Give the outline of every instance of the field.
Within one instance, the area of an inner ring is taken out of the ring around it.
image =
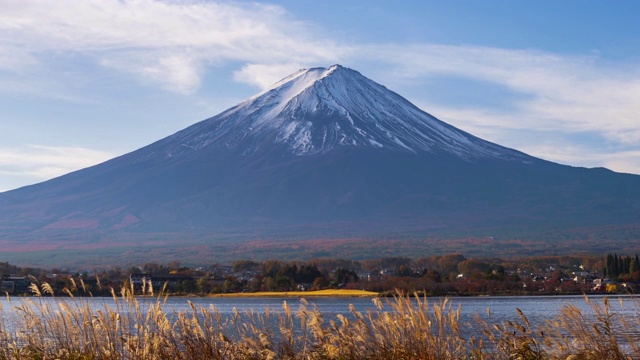
[[[640,316],[626,319],[613,313],[607,300],[591,304],[591,311],[587,314],[569,305],[552,321],[537,328],[532,327],[524,313],[517,309],[515,318],[500,324],[490,324],[478,318],[470,324],[460,321],[460,309],[453,308],[447,300],[431,304],[426,298],[398,296],[390,300],[374,299],[378,311],[361,312],[351,306],[349,316],[340,315],[334,320],[325,317],[317,308],[307,305],[294,313],[284,301],[282,314],[247,312],[224,317],[213,308],[202,308],[191,304],[191,311],[175,313],[163,309],[165,298],[159,296],[156,302],[142,304],[124,287],[118,296],[113,292],[113,304],[96,310],[80,298],[62,299],[56,303],[39,301],[35,298],[10,300],[18,314],[11,324],[5,317],[0,318],[0,359],[238,359],[426,359],[636,359],[640,357]],[[32,290],[38,295],[52,295],[51,288],[45,283]]]
[[[222,294],[208,295],[211,297],[283,297],[355,297],[373,297],[378,295],[378,293],[369,291],[344,289],[325,289],[327,290],[307,291],[272,292],[235,293],[229,294]]]

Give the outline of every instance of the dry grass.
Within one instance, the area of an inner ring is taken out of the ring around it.
[[[452,308],[448,300],[432,305],[425,298],[398,296],[389,301],[373,298],[378,310],[363,313],[352,307],[348,315],[327,318],[316,308],[303,301],[300,309],[294,313],[284,301],[282,313],[272,315],[267,308],[264,312],[237,312],[230,316],[222,316],[214,307],[204,308],[191,304],[189,312],[171,313],[163,310],[167,298],[161,296],[150,302],[136,299],[128,288],[124,288],[101,308],[84,300],[72,297],[54,302],[33,298],[10,303],[16,312],[2,312],[5,317],[0,316],[0,359],[302,359],[601,359],[640,359],[640,340],[629,329],[640,329],[639,318],[624,319],[611,311],[610,303],[591,304],[592,313],[584,314],[572,306],[567,306],[557,318],[539,328],[533,329],[524,313],[517,310],[517,319],[501,324],[489,324],[478,318],[471,324],[461,323],[459,308]],[[50,292],[51,288],[45,284],[32,290],[37,296]],[[4,318],[10,313],[17,314],[17,321]]]

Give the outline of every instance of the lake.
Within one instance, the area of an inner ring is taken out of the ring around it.
[[[455,310],[461,306],[461,316],[463,321],[472,320],[476,314],[492,323],[500,323],[507,320],[518,320],[517,308],[521,310],[534,326],[557,316],[565,305],[574,305],[586,314],[593,312],[583,296],[482,296],[480,297],[450,297],[449,300]],[[176,313],[190,311],[189,301],[198,307],[209,308],[213,306],[223,316],[232,315],[235,309],[241,313],[248,311],[263,312],[268,308],[271,314],[283,313],[283,304],[285,300],[293,312],[297,311],[302,303],[301,299],[292,297],[205,298],[195,297],[190,298],[178,297],[169,297],[163,307],[165,313]],[[353,305],[359,312],[378,311],[371,298],[307,298],[308,307],[316,306],[326,318],[334,317],[338,314],[349,315],[349,306]],[[637,316],[640,312],[640,298],[632,296],[608,296],[612,310],[622,315]],[[86,301],[96,308],[113,307],[114,303],[113,298],[77,298],[81,302]],[[4,297],[0,302],[4,316],[10,316],[15,311],[14,307],[20,303],[21,297],[8,300]],[[53,305],[59,301],[69,301],[69,298],[28,298],[37,302],[41,301]],[[137,298],[143,308],[156,303],[157,299]],[[604,296],[590,296],[591,303],[602,304]],[[441,297],[428,298],[429,304],[439,304],[445,299]],[[393,299],[382,299],[383,304]],[[490,308],[490,316],[486,312]]]

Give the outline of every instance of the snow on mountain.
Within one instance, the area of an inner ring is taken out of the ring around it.
[[[289,154],[302,156],[327,152],[342,146],[383,148],[414,153],[428,152],[435,153],[446,152],[467,160],[479,158],[492,158],[530,162],[532,158],[520,152],[485,141],[447,124],[421,110],[402,97],[355,71],[338,65],[327,68],[303,69],[281,80],[265,91],[216,116],[196,124],[166,139],[164,144],[165,156],[172,157],[182,153],[212,147],[232,150],[246,155],[271,149],[274,144],[284,146]]]

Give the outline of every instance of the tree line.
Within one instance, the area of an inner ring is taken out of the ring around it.
[[[619,256],[615,253],[607,254],[606,259],[605,266],[603,272],[606,277],[614,278],[618,278],[622,276],[632,276],[640,270],[639,266],[640,262],[638,254],[634,256]]]
[[[47,282],[58,294],[69,292],[79,295],[88,293],[95,296],[109,296],[112,289],[118,290],[123,286],[130,286],[131,274],[145,274],[166,283],[166,291],[172,293],[201,295],[221,293],[274,291],[313,290],[342,288],[394,293],[397,289],[408,293],[419,292],[429,295],[530,294],[575,294],[593,292],[592,279],[606,277],[628,283],[630,289],[636,287],[640,278],[638,256],[620,256],[616,254],[602,256],[542,256],[511,259],[489,258],[468,258],[460,254],[447,254],[414,259],[406,257],[386,257],[377,259],[357,260],[323,258],[299,261],[268,260],[264,261],[240,260],[226,266],[220,264],[198,267],[185,266],[176,261],[167,263],[148,263],[128,268],[117,267],[92,271],[70,272],[59,269],[50,270],[18,267],[7,263],[0,263],[0,277],[24,276],[34,283]],[[161,286],[156,285],[156,293]]]

